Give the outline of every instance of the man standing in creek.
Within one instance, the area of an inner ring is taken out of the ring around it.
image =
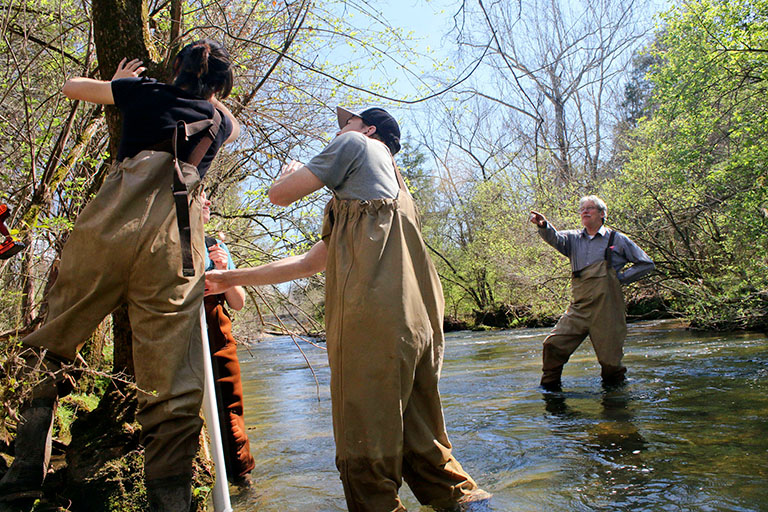
[[[613,386],[625,383],[626,368],[622,364],[624,340],[627,332],[624,301],[621,286],[639,280],[655,268],[651,259],[628,237],[604,226],[608,206],[595,194],[580,198],[579,209],[583,230],[557,231],[543,215],[535,211],[531,212],[530,221],[538,226],[539,235],[549,244],[570,259],[572,271],[572,300],[566,311],[543,343],[543,361],[541,385],[546,391],[562,391],[561,378],[564,365],[582,342],[589,335],[601,367],[601,374],[604,386]],[[633,264],[626,270],[622,270],[628,262]]]
[[[445,427],[438,387],[444,352],[442,324],[444,303],[441,285],[422,238],[417,211],[393,158],[400,148],[400,129],[394,118],[382,108],[372,108],[356,113],[339,107],[336,112],[340,129],[334,141],[305,165],[295,161],[286,165],[268,193],[272,203],[286,206],[326,185],[335,194],[326,207],[321,239],[307,253],[248,269],[213,271],[206,275],[206,294],[219,293],[234,285],[265,285],[306,277],[326,269],[326,323],[336,460],[350,512],[401,512],[405,509],[397,493],[404,478],[420,503],[444,512],[489,511],[490,494],[480,489],[453,456]]]

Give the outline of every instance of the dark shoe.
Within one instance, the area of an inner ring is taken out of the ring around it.
[[[602,386],[605,390],[609,391],[617,389],[622,387],[627,384],[627,380],[624,374],[618,374],[620,375],[613,376],[609,378],[602,378]]]
[[[241,489],[246,489],[251,487],[252,483],[250,473],[246,473],[245,475],[233,477],[231,480],[232,484]]]
[[[147,494],[150,512],[188,512],[191,507],[191,476],[176,476],[167,478],[151,480],[146,481]]]
[[[627,371],[627,368],[621,365],[618,366],[606,365],[601,364],[601,371],[602,383],[604,388],[614,388],[622,386],[626,383],[626,379],[625,375]]]
[[[51,436],[53,421],[55,400],[46,399],[33,400],[31,406],[21,413],[21,420],[17,428],[17,434],[14,444],[14,459],[8,471],[0,481],[0,503],[7,503],[22,500],[33,500],[42,497],[42,485],[46,474],[51,452]]]

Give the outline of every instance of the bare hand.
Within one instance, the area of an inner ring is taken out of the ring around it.
[[[123,58],[119,64],[115,73],[111,80],[115,80],[123,78],[136,78],[147,69],[141,65],[144,63],[137,58],[127,62],[127,58]]]
[[[296,160],[292,160],[283,166],[280,173],[279,178],[283,178],[291,174],[301,168],[303,165],[302,163]]]
[[[541,214],[535,211],[531,211],[530,217],[529,218],[530,222],[534,223],[535,224],[539,227],[545,227],[547,223],[547,219]]]
[[[217,245],[214,245],[208,248],[209,252],[209,258],[214,264],[215,269],[220,270],[224,270],[228,268],[229,259],[226,251],[222,248]]]
[[[226,271],[222,270],[210,270],[205,273],[205,296],[221,294],[227,291],[231,287],[225,284]]]

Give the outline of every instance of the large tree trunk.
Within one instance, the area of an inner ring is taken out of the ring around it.
[[[94,37],[100,78],[106,80],[111,78],[119,63],[124,58],[130,59],[137,58],[143,61],[150,74],[158,69],[158,53],[152,44],[149,34],[147,0],[94,0],[92,4],[92,13],[94,29]],[[126,308],[122,307],[113,314],[114,352],[114,371],[132,374],[133,370],[131,343],[132,334],[129,323]],[[117,153],[121,132],[121,121],[118,109],[113,106],[108,106],[105,111],[110,138],[110,153],[114,157]]]

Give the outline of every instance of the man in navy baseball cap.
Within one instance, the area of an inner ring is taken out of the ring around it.
[[[377,107],[369,108],[359,112],[354,112],[337,106],[336,109],[339,128],[344,128],[352,117],[360,117],[366,125],[375,127],[376,131],[370,137],[380,139],[389,149],[393,156],[398,153],[401,148],[400,141],[401,134],[399,126],[396,120],[384,109]]]
[[[333,194],[326,207],[320,240],[306,253],[250,269],[206,272],[207,293],[221,293],[235,285],[266,285],[307,277],[326,269],[325,288],[326,337],[331,375],[331,400],[337,465],[350,512],[406,510],[398,493],[404,479],[420,503],[438,510],[473,512],[489,511],[491,495],[479,487],[453,456],[445,425],[438,387],[445,343],[443,334],[444,300],[440,281],[422,236],[418,211],[392,156],[400,150],[400,130],[396,121],[382,108],[369,108],[358,113],[337,106],[339,130],[334,139],[305,165],[295,160],[288,163],[267,192],[271,203],[286,207],[326,186]]]

